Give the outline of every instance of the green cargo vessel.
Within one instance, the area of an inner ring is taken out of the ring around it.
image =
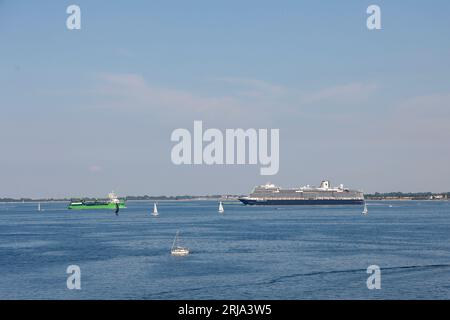
[[[73,201],[69,204],[68,209],[75,210],[83,210],[104,209],[108,209],[113,210],[119,208],[119,209],[126,208],[124,200],[119,200],[114,193],[109,193],[109,200],[93,200],[95,201],[81,200]]]

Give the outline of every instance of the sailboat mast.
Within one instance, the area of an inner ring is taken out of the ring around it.
[[[176,235],[173,242],[172,249],[174,248],[178,237],[179,231],[177,231]]]

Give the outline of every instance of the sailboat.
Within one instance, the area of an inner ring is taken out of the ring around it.
[[[171,250],[171,255],[178,256],[185,256],[189,254],[189,249],[187,248],[178,246],[178,241],[179,231],[177,231]]]
[[[159,215],[156,203],[154,203],[153,211],[151,215],[157,217],[155,216],[159,216]]]
[[[224,209],[222,201],[219,202],[219,207],[218,212],[220,213],[224,213]]]
[[[41,205],[39,201],[38,206],[38,210],[40,213],[41,209]]]
[[[362,212],[363,215],[367,215],[368,213],[368,209],[365,201],[364,204],[364,208]]]

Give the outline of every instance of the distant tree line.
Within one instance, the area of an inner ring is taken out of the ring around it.
[[[401,192],[397,192],[381,193],[377,192],[373,194],[366,194],[364,195],[366,199],[380,200],[385,199],[404,199],[409,198],[415,200],[427,200],[433,198],[439,198],[450,199],[450,192],[439,193],[425,192],[420,192],[412,193],[414,192],[407,193]]]

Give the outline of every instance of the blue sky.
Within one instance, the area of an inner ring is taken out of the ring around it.
[[[246,193],[256,184],[269,181],[285,186],[316,184],[324,178],[368,191],[449,191],[450,161],[450,2],[444,1],[307,1],[0,1],[0,109],[2,113],[0,167],[0,196],[101,196],[113,189],[120,194],[173,194]],[[280,128],[280,171],[275,177],[259,176],[259,166],[174,166],[170,159],[170,133],[177,128],[192,128],[194,120],[203,120],[205,128]],[[382,31],[369,31],[366,27],[366,8],[371,4],[379,4],[382,15]],[[68,31],[65,25],[67,7],[70,3],[81,6],[82,30]]]

